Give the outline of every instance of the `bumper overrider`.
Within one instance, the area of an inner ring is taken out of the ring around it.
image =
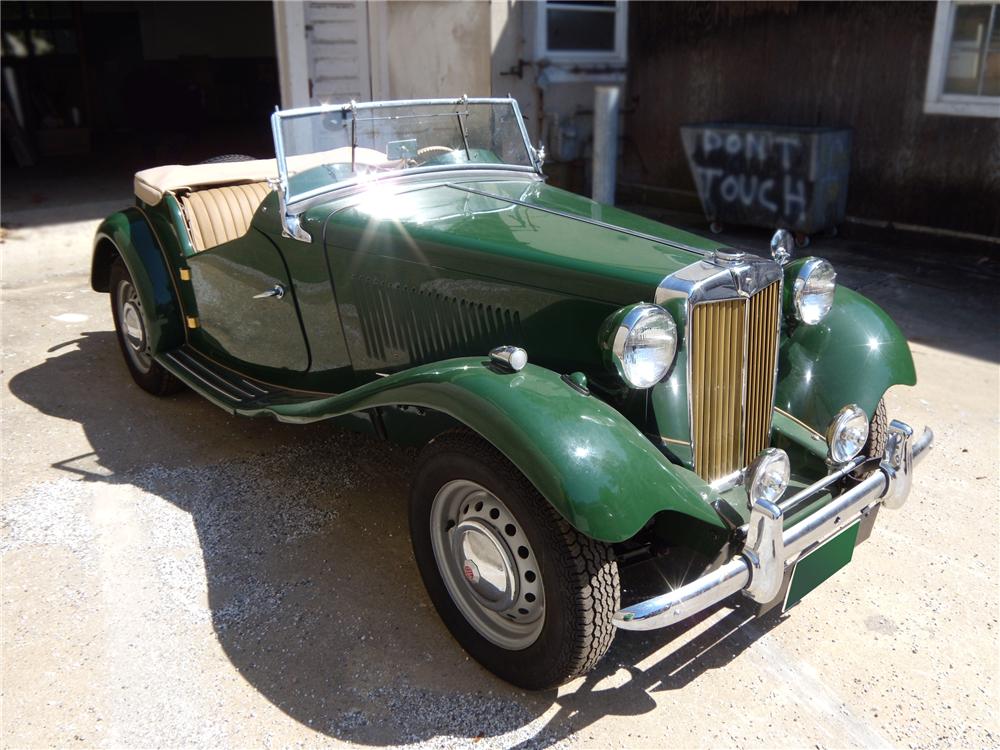
[[[760,605],[772,604],[779,596],[784,585],[786,571],[807,553],[881,506],[892,509],[902,507],[909,493],[913,468],[933,444],[933,433],[928,427],[919,438],[913,439],[913,430],[903,422],[893,420],[890,425],[885,455],[877,470],[818,510],[789,528],[784,529],[784,518],[818,497],[858,468],[864,461],[856,459],[793,496],[776,504],[760,499],[754,504],[746,530],[746,542],[742,551],[721,567],[672,591],[622,609],[614,615],[614,625],[630,630],[649,630],[669,626],[715,605],[740,591]]]

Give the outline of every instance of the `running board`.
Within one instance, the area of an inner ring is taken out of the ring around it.
[[[233,413],[256,410],[286,404],[293,404],[323,398],[324,394],[308,393],[285,389],[242,376],[203,357],[187,347],[180,347],[157,357],[157,361],[175,376],[191,388],[222,408]]]

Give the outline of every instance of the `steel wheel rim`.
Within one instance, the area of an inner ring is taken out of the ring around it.
[[[140,300],[134,287],[130,281],[122,279],[117,290],[117,306],[119,323],[118,332],[123,341],[125,350],[135,367],[142,372],[148,372],[152,365],[152,359],[148,352],[147,341]]]
[[[450,481],[439,490],[432,504],[430,522],[431,542],[438,569],[452,599],[464,617],[477,632],[493,644],[509,650],[522,650],[537,641],[545,620],[544,590],[538,561],[521,524],[501,500],[477,483],[463,479]]]

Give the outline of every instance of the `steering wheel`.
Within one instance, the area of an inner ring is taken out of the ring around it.
[[[451,147],[436,145],[434,146],[428,146],[418,149],[417,156],[421,156],[433,153],[447,153],[453,151]]]
[[[445,146],[435,145],[433,146],[428,146],[418,149],[416,156],[419,157],[423,157],[424,162],[428,156],[441,153],[450,153],[455,149]]]

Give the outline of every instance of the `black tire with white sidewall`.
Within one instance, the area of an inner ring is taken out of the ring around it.
[[[456,431],[436,438],[424,450],[410,495],[410,528],[416,560],[427,590],[444,623],[463,647],[486,668],[515,685],[530,689],[551,688],[590,670],[608,650],[614,635],[612,616],[619,606],[619,575],[611,547],[577,533],[500,453],[472,432]]]

